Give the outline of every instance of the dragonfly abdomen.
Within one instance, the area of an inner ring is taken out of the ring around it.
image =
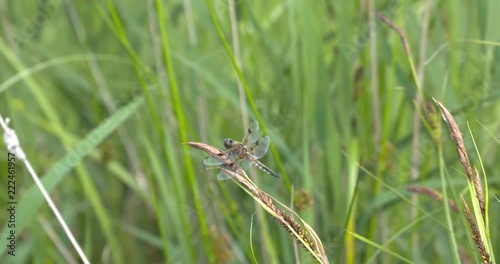
[[[277,177],[275,178],[279,178],[279,176],[274,172],[270,169],[260,162],[255,160],[253,160],[251,161],[253,165],[264,171],[272,176]]]

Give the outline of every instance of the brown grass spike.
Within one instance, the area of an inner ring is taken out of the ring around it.
[[[464,208],[467,219],[471,228],[472,233],[472,237],[477,246],[479,252],[482,258],[484,264],[489,264],[491,263],[490,256],[487,251],[481,238],[479,230],[473,218],[468,206],[463,197],[462,195],[461,197],[462,201],[464,205]]]
[[[461,133],[459,128],[455,120],[451,114],[440,102],[433,98],[433,99],[440,109],[442,116],[446,123],[448,127],[450,132],[450,136],[455,143],[457,148],[459,159],[466,173],[469,182],[473,183],[472,168],[471,168],[469,160]]]
[[[222,150],[204,143],[196,142],[187,142],[186,144],[190,146],[201,150],[205,152],[209,155],[216,158],[222,163],[219,169],[223,170],[227,174],[242,188],[248,192],[271,216],[273,216],[288,233],[307,250],[321,263],[329,263],[321,242],[314,239],[317,236],[313,230],[305,228],[300,224],[291,216],[287,214],[283,211],[277,208],[272,199],[268,194],[261,190],[250,180],[241,166],[236,162],[232,162]]]
[[[442,202],[443,198],[441,194],[435,190],[427,187],[413,186],[408,186],[407,189],[408,191],[417,193],[422,194],[429,197],[434,200],[439,201],[437,202]],[[448,205],[450,209],[457,213],[459,212],[455,202],[448,200]]]

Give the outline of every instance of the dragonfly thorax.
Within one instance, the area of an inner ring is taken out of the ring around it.
[[[246,147],[240,142],[228,138],[224,140],[224,146],[230,151],[231,155],[236,156],[240,159],[244,158],[243,157],[242,155],[247,153],[248,151]]]

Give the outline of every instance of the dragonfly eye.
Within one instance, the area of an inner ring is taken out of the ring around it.
[[[228,138],[229,139],[224,139],[224,145],[227,149],[231,148],[234,141],[233,140]]]

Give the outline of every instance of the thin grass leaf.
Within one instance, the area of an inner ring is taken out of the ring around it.
[[[380,250],[389,254],[406,263],[413,263],[413,262],[409,260],[387,248],[368,239],[360,235],[350,231],[346,230],[346,232],[350,234],[359,240],[364,242],[367,244],[379,249]]]
[[[138,97],[137,99],[120,108],[116,113],[106,119],[75,146],[73,150],[69,152],[57,162],[51,168],[41,179],[42,182],[48,193],[51,192],[81,161],[85,157],[94,149],[119,126],[135,113],[139,107],[143,105],[144,101],[143,97]],[[19,202],[19,208],[16,226],[17,232],[22,232],[31,221],[34,220],[39,208],[44,204],[43,196],[33,184],[27,191]],[[6,247],[0,247],[0,256],[5,252]],[[5,225],[2,232],[8,229]]]

